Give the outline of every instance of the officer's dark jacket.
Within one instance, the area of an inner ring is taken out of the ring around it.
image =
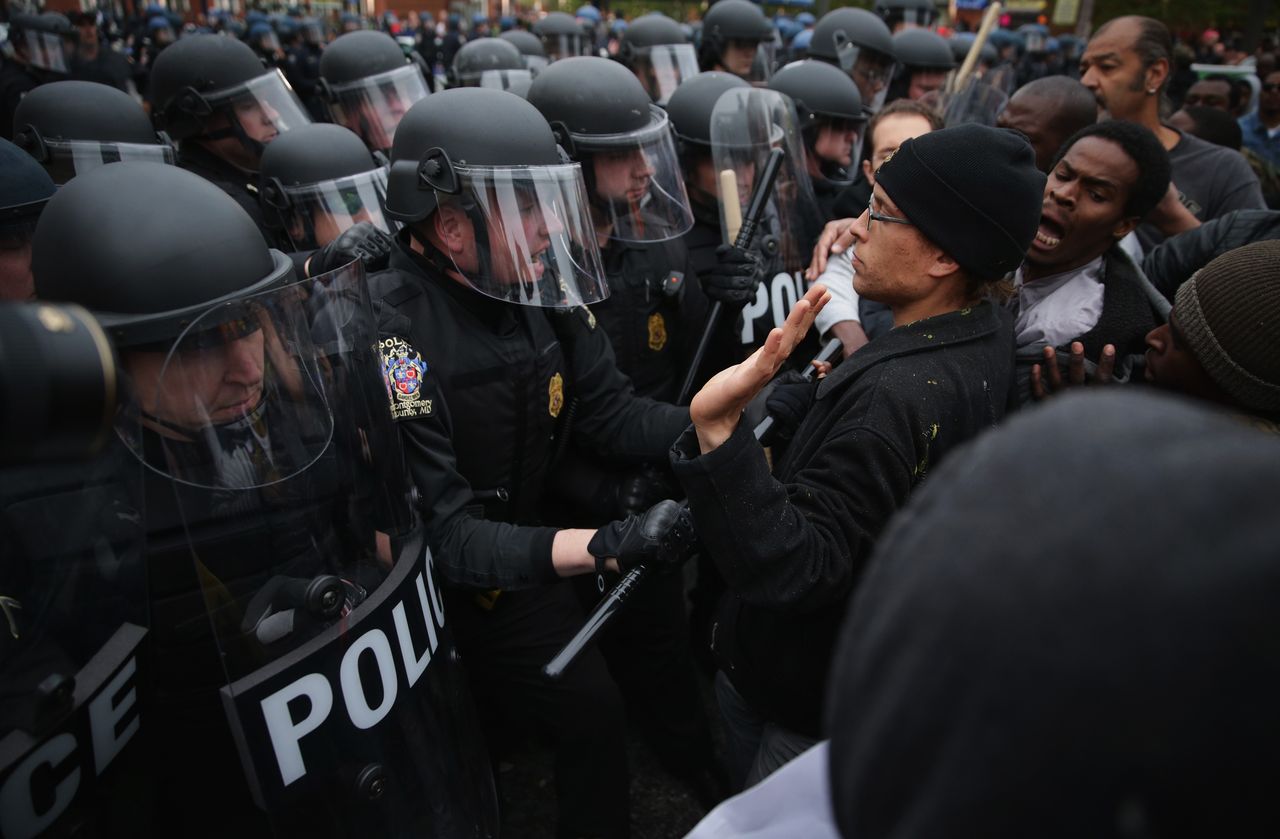
[[[1172,302],[1179,286],[1216,257],[1251,242],[1280,238],[1280,212],[1268,210],[1237,210],[1206,222],[1199,227],[1166,240],[1147,254],[1141,267],[1154,286]]]
[[[180,167],[201,177],[217,186],[232,198],[246,211],[254,222],[263,232],[268,241],[274,241],[275,237],[266,223],[258,197],[257,174],[242,170],[209,151],[194,140],[186,140],[181,143],[177,161]]]
[[[14,114],[23,96],[28,92],[46,81],[52,80],[35,68],[0,57],[0,138],[12,141],[14,132],[13,121]]]
[[[687,493],[698,535],[731,590],[721,599],[711,643],[725,673],[752,707],[769,719],[808,736],[818,736],[826,673],[841,620],[881,530],[930,470],[955,446],[996,423],[1006,411],[1013,369],[1012,318],[988,302],[897,328],[853,355],[817,385],[815,401],[772,476],[762,449],[744,424],[719,448],[701,457],[693,428],[686,431],[671,452],[673,466]]]
[[[414,401],[413,416],[397,416],[413,479],[422,495],[431,546],[444,577],[455,585],[485,588],[522,588],[558,580],[550,557],[555,528],[538,526],[538,506],[555,463],[557,437],[572,412],[572,439],[580,446],[633,461],[661,458],[688,421],[688,410],[637,397],[629,380],[618,369],[609,340],[586,309],[555,311],[492,300],[450,279],[407,248],[407,231],[392,254],[389,269],[369,278],[383,340],[384,369],[405,353],[425,363],[420,397]],[[399,338],[408,349],[387,346]]]

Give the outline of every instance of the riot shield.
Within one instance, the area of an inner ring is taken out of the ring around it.
[[[391,427],[372,311],[361,265],[357,261],[337,271],[213,307],[192,320],[165,357],[152,384],[140,382],[147,466],[169,482],[200,595],[192,600],[212,633],[221,671],[217,691],[253,802],[277,835],[477,837],[496,834],[496,804],[489,764],[449,630],[398,437]],[[413,358],[401,372],[418,410],[432,409],[419,384],[426,362]]]
[[[142,740],[149,723],[145,686],[148,652],[141,464],[116,441],[93,459],[0,467],[0,836],[11,839],[45,836],[152,836],[155,826],[147,801]],[[49,317],[44,322],[67,338],[86,325]],[[95,349],[84,356],[82,370],[99,363]],[[0,353],[0,363],[16,361]]]
[[[952,91],[931,91],[920,100],[941,113],[947,128],[969,123],[994,126],[998,116],[1008,101],[1008,94],[978,76],[970,76],[959,89]]]
[[[790,311],[808,289],[803,274],[823,222],[815,198],[793,103],[789,98],[771,89],[736,88],[726,91],[717,101],[712,113],[710,128],[713,164],[720,175],[721,230],[725,242],[730,242],[733,197],[724,195],[725,182],[736,181],[738,219],[746,210],[757,173],[774,147],[786,152],[754,244],[754,249],[764,258],[767,271],[754,299],[742,311],[741,342],[750,348],[759,345],[773,327],[782,325]]]

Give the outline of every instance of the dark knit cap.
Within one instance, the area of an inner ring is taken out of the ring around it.
[[[1280,591],[1274,487],[1280,468],[1280,440],[1201,403],[1134,389],[1096,389],[1014,415],[998,432],[981,436],[934,471],[883,533],[856,592],[833,663],[827,709],[832,807],[843,836],[885,839],[1090,839],[1280,836],[1275,780],[1280,774]]]
[[[1180,333],[1188,341],[1189,349],[1216,384],[1245,408],[1268,413],[1280,412],[1280,240],[1267,240],[1246,245],[1217,257],[1181,286],[1176,293],[1174,315]]]
[[[1039,226],[1046,176],[1036,169],[1034,151],[1024,136],[1011,130],[967,124],[925,134],[904,142],[893,156],[882,165],[876,180],[909,220],[928,238],[978,279],[998,279],[1020,266]]]

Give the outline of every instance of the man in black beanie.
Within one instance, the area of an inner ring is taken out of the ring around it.
[[[730,734],[730,756],[739,781],[755,782],[813,743],[819,732],[826,673],[838,625],[880,531],[925,476],[954,446],[996,423],[1006,411],[1013,371],[1013,328],[1003,309],[984,299],[990,287],[1019,265],[1038,227],[1045,176],[1036,170],[1034,152],[1022,134],[967,124],[909,139],[881,166],[869,210],[854,222],[856,291],[891,307],[895,328],[852,356],[812,389],[799,426],[785,451],[774,449],[775,473],[740,415],[746,404],[772,377],[829,295],[818,284],[750,359],[715,376],[692,401],[693,425],[673,447],[672,463],[685,489],[701,544],[729,584],[711,638],[721,668],[716,689]]]

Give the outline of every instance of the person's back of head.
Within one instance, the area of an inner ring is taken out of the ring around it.
[[[1014,93],[996,121],[998,126],[1020,131],[1029,138],[1037,153],[1037,167],[1046,172],[1066,139],[1097,120],[1097,104],[1093,94],[1080,82],[1065,76],[1048,76],[1028,83]]]
[[[1239,151],[1242,145],[1243,137],[1242,130],[1236,118],[1223,109],[1207,106],[1187,106],[1170,118],[1170,124],[1176,127],[1182,127],[1189,133],[1205,141],[1234,150]],[[1182,123],[1178,114],[1186,114],[1186,122]]]

